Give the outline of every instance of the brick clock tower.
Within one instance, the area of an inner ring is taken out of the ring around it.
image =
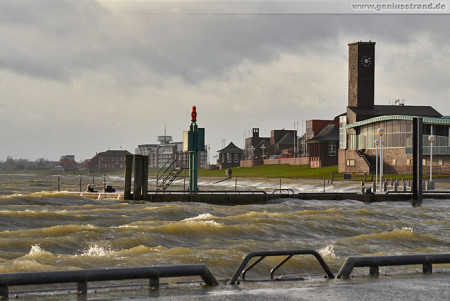
[[[362,109],[373,109],[374,105],[374,82],[375,60],[375,42],[357,42],[348,44],[349,48],[349,60],[348,83],[348,107],[356,107]]]

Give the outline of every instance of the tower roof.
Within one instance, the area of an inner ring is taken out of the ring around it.
[[[233,144],[235,143],[231,142],[230,141],[229,145],[222,149],[217,152],[221,152],[229,153],[233,152],[235,153],[238,152],[242,152],[244,151]]]

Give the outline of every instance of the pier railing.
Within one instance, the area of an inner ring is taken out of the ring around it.
[[[224,190],[209,190],[192,192],[188,191],[178,190],[151,190],[153,191],[149,191],[149,193],[160,194],[190,194],[197,195],[218,194],[226,194],[224,195],[231,194],[255,194],[266,195],[268,194],[264,191],[258,190],[228,190],[230,191]]]
[[[200,276],[206,285],[213,286],[220,284],[205,264],[186,264],[184,265],[160,266],[125,268],[111,268],[80,270],[50,271],[41,272],[11,273],[0,274],[0,299],[7,299],[9,295],[9,286],[16,286],[65,283],[76,283],[78,294],[87,294],[89,282],[140,279],[149,279],[149,288],[158,289],[160,285],[160,278],[195,276]],[[379,276],[379,266],[419,265],[423,265],[423,273],[432,273],[432,264],[450,264],[450,254],[424,254],[420,255],[379,256],[367,257],[347,257],[336,278],[348,279],[354,267],[369,267],[369,273],[373,276]],[[274,273],[295,255],[313,255],[320,264],[329,279],[333,279],[334,275],[319,253],[314,250],[275,250],[273,251],[260,251],[249,253],[238,267],[228,284],[239,284],[239,277],[245,280],[245,274],[265,258],[271,256],[288,256],[276,266],[270,270],[270,279],[274,279]],[[247,266],[253,258],[259,258],[248,267]]]
[[[113,268],[82,270],[51,271],[45,272],[12,273],[0,274],[0,298],[9,298],[9,286],[45,284],[64,283],[77,283],[77,290],[79,294],[87,294],[87,283],[94,281],[105,281],[135,279],[149,279],[149,286],[152,288],[159,288],[159,278],[191,276],[200,276],[207,285],[218,285],[218,282],[205,264],[192,264],[190,265],[156,266],[150,267],[124,268]]]
[[[277,250],[273,251],[261,251],[249,253],[244,259],[238,268],[229,282],[229,284],[235,284],[240,276],[244,279],[247,272],[255,266],[265,258],[271,256],[288,256],[275,267],[271,269],[270,274],[270,278],[273,279],[274,272],[279,268],[295,255],[313,255],[318,261],[326,273],[329,279],[335,278],[333,274],[321,256],[317,251],[313,250]],[[260,257],[254,263],[247,268],[246,267],[250,261],[253,257]]]
[[[410,255],[388,256],[359,257],[348,257],[341,268],[337,276],[339,278],[348,279],[352,271],[356,267],[369,267],[369,274],[372,276],[379,276],[379,266],[415,265],[423,265],[423,273],[432,273],[432,264],[445,263],[450,263],[450,254],[428,254],[424,255]]]

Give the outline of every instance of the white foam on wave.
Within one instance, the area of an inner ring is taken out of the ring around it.
[[[332,244],[328,244],[328,245],[318,251],[319,254],[324,257],[333,258],[337,258],[334,251],[334,246]]]
[[[108,246],[103,246],[95,244],[91,244],[88,249],[84,250],[84,252],[80,255],[84,256],[99,257],[109,256],[108,255],[114,251]]]
[[[403,227],[399,230],[407,232],[414,233],[413,228],[411,227]]]
[[[209,213],[204,213],[202,214],[201,214],[195,217],[189,218],[187,218],[181,221],[191,221],[202,220],[206,220],[214,218],[214,216]]]
[[[38,244],[34,245],[33,244],[27,256],[33,256],[45,254],[50,254],[50,253],[46,251]]]

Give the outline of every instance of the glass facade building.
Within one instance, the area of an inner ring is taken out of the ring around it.
[[[377,132],[378,128],[385,128],[385,133],[383,136],[384,148],[404,148],[406,154],[412,154],[412,122],[413,116],[396,115],[376,117],[351,124],[346,124],[346,116],[340,116],[340,149],[358,150],[375,149],[375,140],[380,139]],[[449,138],[450,132],[450,118],[446,117],[423,117],[424,124],[423,135],[423,151],[424,155],[430,154],[430,144],[428,137],[432,134],[437,138],[433,145],[433,154],[440,155],[445,155],[450,154],[450,142]]]

